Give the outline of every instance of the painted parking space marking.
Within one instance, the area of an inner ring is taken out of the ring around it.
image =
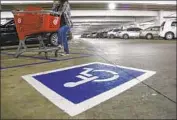
[[[91,63],[74,66],[55,70],[34,74],[22,76],[23,80],[24,79],[30,84],[38,91],[47,98],[54,104],[67,113],[71,116],[75,116],[113,97],[119,94],[141,82],[155,74],[157,72],[145,70],[127,67],[97,62],[93,62],[95,63]]]
[[[61,61],[65,61],[77,59],[89,57],[95,56],[91,54],[74,53],[70,53],[75,55],[76,54],[81,56],[72,57],[71,55],[71,57],[58,59],[54,58],[48,58],[48,59],[41,57],[33,56],[21,55],[21,58],[28,58],[40,60],[44,60],[44,61],[32,63],[26,63],[18,65],[6,66],[1,67],[0,69],[2,70],[6,70],[12,68],[18,68],[28,66],[38,65],[48,63],[58,62]],[[6,52],[2,52],[1,55],[12,56],[16,55],[11,53]],[[18,60],[17,58],[13,58],[14,60]],[[60,51],[59,53],[61,53]],[[2,63],[3,65],[3,62]]]

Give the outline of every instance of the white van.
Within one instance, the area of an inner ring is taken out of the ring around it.
[[[165,40],[170,40],[176,38],[177,38],[176,28],[177,30],[176,25],[177,27],[177,20],[175,19],[169,19],[165,21],[164,21],[161,26],[160,31],[160,35],[159,33],[160,37],[167,39]]]

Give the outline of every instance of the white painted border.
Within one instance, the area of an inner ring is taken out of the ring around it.
[[[121,66],[117,65],[113,65],[99,62],[93,62],[91,63],[85,64],[73,66],[71,67],[63,68],[55,70],[43,72],[35,74],[33,74],[22,76],[22,78],[28,82],[30,84],[39,92],[48,99],[54,104],[61,109],[67,113],[71,116],[74,116],[79,114],[101,103],[119,94],[132,87],[150,77],[156,73],[155,71],[144,70],[135,68]],[[33,77],[33,76],[45,74],[71,69],[80,67],[88,65],[92,65],[90,64],[100,64],[104,65],[115,66],[132,70],[141,71],[139,72],[144,72],[146,73],[142,75],[125,83],[110,90],[100,94],[96,96],[78,104],[75,104],[66,99],[55,92],[38,81]]]

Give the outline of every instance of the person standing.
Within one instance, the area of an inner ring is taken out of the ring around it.
[[[57,12],[59,12],[61,16],[59,17],[61,17],[60,22],[60,26],[58,30],[58,44],[62,44],[63,45],[65,54],[69,54],[69,49],[67,37],[67,34],[73,26],[73,24],[71,20],[71,12],[70,5],[68,1],[69,0],[59,0],[58,3],[54,2],[53,7],[52,9]]]

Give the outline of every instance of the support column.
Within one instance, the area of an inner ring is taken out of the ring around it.
[[[163,20],[163,11],[161,10],[162,11],[158,11],[158,15],[157,15],[155,24],[160,26],[162,24]]]

